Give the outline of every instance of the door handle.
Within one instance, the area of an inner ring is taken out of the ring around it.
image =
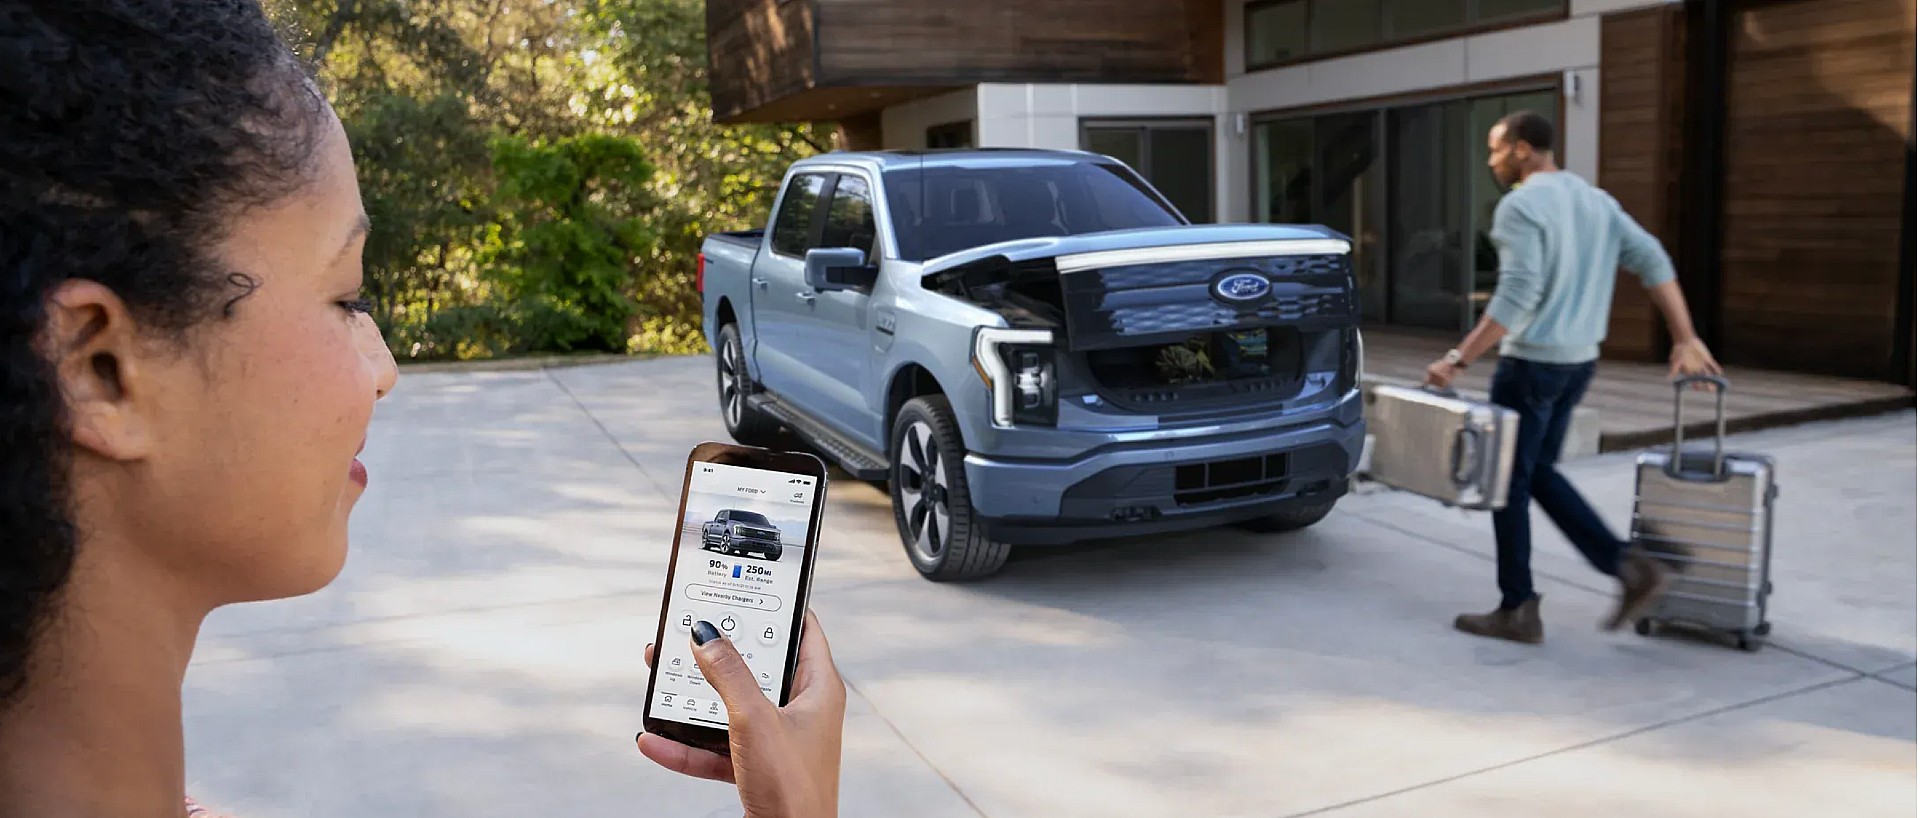
[[[767,289],[769,282],[769,280],[765,278],[760,278],[756,277],[756,278],[751,279],[752,283],[762,289]]]
[[[815,294],[807,292],[796,293],[796,298],[803,303],[811,304],[815,301],[817,296]]]

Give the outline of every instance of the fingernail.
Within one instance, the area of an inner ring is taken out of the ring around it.
[[[719,637],[719,633],[716,627],[704,619],[695,623],[692,629],[692,637],[697,645],[703,645]]]

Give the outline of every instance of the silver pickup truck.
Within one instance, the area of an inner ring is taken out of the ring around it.
[[[768,446],[787,428],[861,480],[886,481],[906,554],[925,577],[938,580],[982,577],[1000,569],[1012,547],[1240,524],[1262,530],[1292,530],[1316,523],[1330,511],[1357,467],[1365,433],[1358,382],[1361,348],[1348,238],[1318,226],[1194,225],[1135,173],[1109,157],[1077,152],[974,150],[950,152],[832,153],[797,162],[785,179],[767,229],[709,236],[702,251],[699,277],[724,426],[740,443]]]

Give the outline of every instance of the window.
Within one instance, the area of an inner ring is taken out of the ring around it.
[[[1396,40],[1419,38],[1466,27],[1470,17],[1469,0],[1385,0],[1386,37]]]
[[[1128,123],[1104,122],[1086,124],[1081,137],[1085,150],[1113,157],[1137,171],[1193,222],[1212,221],[1213,177],[1213,133],[1210,121]]]
[[[1382,39],[1381,0],[1313,0],[1310,7],[1309,23],[1311,48],[1317,53],[1351,51],[1378,44]]]
[[[1307,0],[1283,0],[1279,2],[1256,3],[1248,6],[1245,19],[1246,45],[1246,65],[1264,65],[1294,60],[1307,56]]]
[[[955,149],[972,147],[973,137],[973,124],[971,119],[928,127],[926,135],[926,148],[931,149]]]
[[[812,219],[826,178],[823,174],[798,174],[790,181],[772,225],[771,247],[775,253],[797,257],[803,256],[810,236]]]
[[[1490,27],[1524,24],[1567,14],[1567,0],[1255,0],[1244,7],[1245,65],[1249,71],[1315,56],[1354,52]]]
[[[850,175],[840,175],[836,184],[825,216],[820,242],[815,246],[827,248],[847,247],[863,250],[871,260],[876,236],[875,222],[869,185],[864,179]]]
[[[1476,0],[1476,20],[1480,22],[1493,22],[1517,18],[1547,15],[1563,9],[1565,4],[1564,0]]]

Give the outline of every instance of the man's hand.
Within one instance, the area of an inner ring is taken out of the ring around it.
[[[1704,343],[1697,337],[1686,341],[1676,342],[1670,355],[1670,379],[1676,379],[1683,376],[1698,375],[1722,376],[1723,370]],[[1694,388],[1703,390],[1709,387],[1704,384],[1696,384]]]
[[[1456,365],[1443,358],[1434,362],[1427,367],[1425,383],[1440,389],[1448,389],[1460,370]]]
[[[807,612],[790,700],[785,707],[776,707],[759,688],[750,671],[728,638],[716,636],[692,650],[701,671],[721,696],[728,710],[730,758],[646,733],[637,738],[641,753],[669,770],[737,785],[746,818],[832,818],[836,816],[846,692],[817,619]],[[655,658],[654,645],[646,646],[645,660],[650,668]]]

